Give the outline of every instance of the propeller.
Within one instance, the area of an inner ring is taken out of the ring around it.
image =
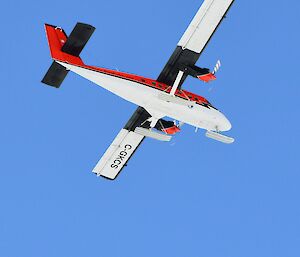
[[[174,120],[174,124],[179,128],[181,128],[185,123],[181,121],[180,120],[177,125],[177,121],[175,120]]]
[[[216,74],[220,68],[221,66],[221,62],[219,59],[216,64],[212,73],[212,74]]]

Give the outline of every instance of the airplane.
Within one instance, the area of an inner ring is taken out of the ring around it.
[[[45,24],[45,28],[51,55],[53,62],[42,81],[46,85],[59,88],[70,70],[71,71],[91,81],[118,96],[138,106],[138,108],[113,141],[93,170],[96,175],[112,180],[116,179],[145,138],[150,138],[166,142],[170,141],[173,135],[180,132],[182,124],[188,124],[197,128],[206,130],[206,137],[228,144],[235,142],[233,138],[226,136],[220,133],[230,130],[232,126],[229,120],[205,98],[182,89],[182,86],[188,75],[207,83],[216,79],[216,73],[221,65],[219,61],[213,70],[196,66],[197,61],[232,5],[235,0],[204,0],[196,15],[178,43],[172,55],[156,80],[140,76],[109,69],[86,65],[79,56],[81,52],[95,30],[93,26],[78,22],[68,37],[61,27]]]

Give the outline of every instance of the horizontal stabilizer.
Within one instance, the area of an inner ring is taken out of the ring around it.
[[[95,27],[92,26],[87,24],[81,23],[77,23],[73,30],[69,36],[66,42],[63,46],[61,50],[64,52],[74,56],[78,57],[95,30]]]
[[[69,71],[64,67],[58,63],[54,61],[53,62],[49,69],[44,77],[41,82],[50,86],[52,86],[58,88],[59,88],[62,83],[67,75]]]

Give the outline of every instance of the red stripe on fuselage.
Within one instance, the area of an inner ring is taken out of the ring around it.
[[[108,75],[135,82],[167,93],[170,93],[171,89],[171,86],[169,86],[163,83],[158,82],[158,81],[147,78],[140,76],[135,75],[121,72],[93,66],[85,65],[80,65],[69,62],[65,60],[58,60],[56,61],[61,61],[79,67],[94,71]],[[210,105],[210,103],[203,97],[190,92],[185,90],[176,90],[175,96],[185,99],[189,98],[189,100],[194,101],[199,104],[202,105]]]

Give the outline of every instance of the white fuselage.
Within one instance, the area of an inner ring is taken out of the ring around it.
[[[170,97],[169,94],[133,81],[110,75],[62,62],[58,62],[68,69],[89,80],[126,100],[144,108],[155,118],[159,119],[165,116],[167,116],[171,118],[196,127],[211,131],[227,131],[231,129],[231,125],[227,118],[219,111],[211,107],[208,108],[190,101],[189,100],[185,100],[175,96]],[[174,97],[174,102],[171,98]]]

